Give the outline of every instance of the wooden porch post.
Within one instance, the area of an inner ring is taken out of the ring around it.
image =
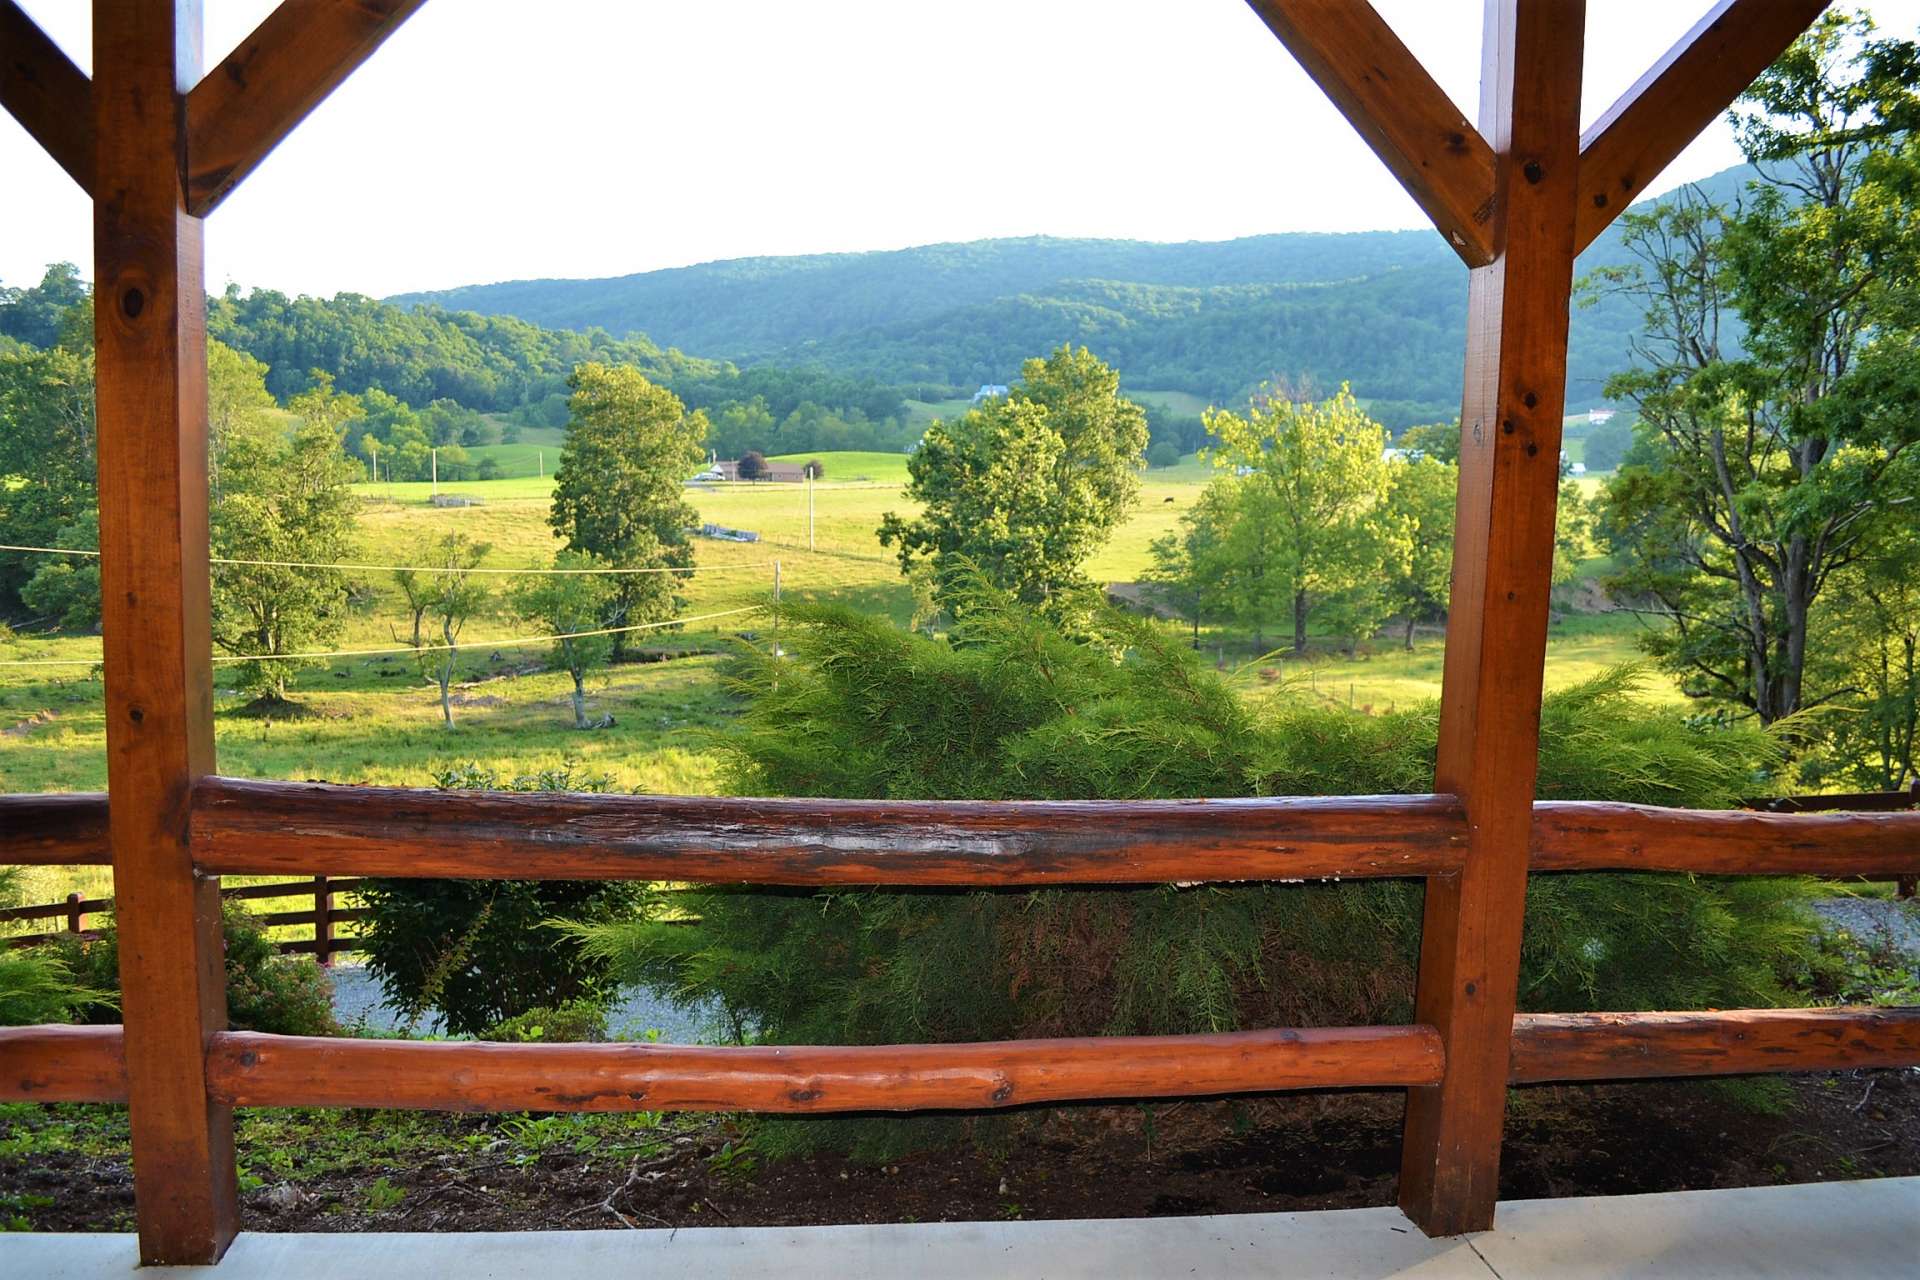
[[[209,622],[205,311],[201,221],[186,208],[186,93],[200,77],[201,40],[199,0],[94,0],[95,213],[98,460],[109,792],[140,1255],[144,1264],[207,1264],[218,1260],[237,1230],[237,1203],[231,1111],[209,1101],[204,1060],[208,1037],[226,1024],[219,882],[193,872],[188,819],[191,787],[213,768]]]
[[[1431,1236],[1485,1229],[1492,1225],[1522,935],[1553,547],[1578,179],[1584,0],[1487,0],[1480,126],[1496,153],[1495,259],[1472,272],[1453,577],[1435,790],[1462,796],[1470,825],[1464,870],[1428,878],[1416,1017],[1439,1028],[1447,1049],[1443,1083],[1410,1091],[1400,1190],[1401,1208]]]

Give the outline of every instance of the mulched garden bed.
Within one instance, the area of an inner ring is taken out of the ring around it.
[[[1097,1218],[1343,1208],[1393,1203],[1403,1103],[1399,1093],[1349,1092],[1228,1101],[1033,1111],[996,1145],[917,1153],[878,1165],[819,1155],[768,1162],[755,1159],[733,1119],[639,1119],[613,1135],[604,1118],[482,1117],[379,1113],[254,1113],[242,1118],[243,1226],[260,1231],[404,1231],[851,1223],[1023,1218]],[[1920,1070],[1799,1075],[1772,1086],[1772,1108],[1757,1110],[1752,1086],[1685,1082],[1530,1088],[1516,1092],[1507,1123],[1501,1198],[1617,1194],[1920,1174]],[[119,1108],[0,1108],[0,1224],[36,1230],[126,1230],[131,1223],[131,1181]]]

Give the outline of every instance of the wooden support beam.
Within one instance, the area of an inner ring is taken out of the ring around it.
[[[1496,152],[1500,211],[1495,260],[1470,274],[1467,353],[1452,589],[1435,788],[1463,797],[1470,841],[1463,872],[1428,879],[1415,1018],[1438,1029],[1446,1044],[1447,1074],[1441,1086],[1410,1091],[1400,1187],[1401,1208],[1431,1236],[1487,1229],[1493,1216],[1524,910],[1552,562],[1571,282],[1584,14],[1583,0],[1487,0],[1481,115]]]
[[[184,93],[200,76],[199,6],[191,0],[94,0],[97,169],[95,191],[96,393],[107,757],[138,1230],[143,1263],[205,1264],[218,1260],[237,1228],[237,1200],[230,1112],[208,1099],[204,1069],[205,1041],[226,1024],[222,932],[218,883],[195,875],[188,826],[191,790],[213,764],[208,579],[207,401],[202,224],[185,205]]]
[[[0,0],[0,102],[84,191],[93,191],[95,164],[93,89],[86,76],[13,0]]]
[[[1693,811],[1600,802],[1541,802],[1533,807],[1531,868],[1535,871],[1658,871],[1737,875],[1796,875],[1893,877],[1920,873],[1920,812],[1768,813],[1745,811]]]
[[[372,54],[425,0],[282,0],[277,9],[188,95],[189,210],[202,218],[212,211],[314,108]]]
[[[1679,1013],[1522,1014],[1515,1019],[1511,1082],[1581,1081],[1920,1066],[1920,1008],[1844,1008],[1738,1010]]]
[[[633,879],[800,885],[1023,885],[1425,875],[1459,868],[1466,827],[1457,802],[1443,795],[1146,802],[914,802],[457,792],[206,779],[195,792],[193,825],[197,863],[207,873]]]
[[[108,805],[105,793],[74,793],[66,794],[0,794],[0,865],[108,865],[111,861],[108,827]]]
[[[1582,139],[1575,250],[1582,251],[1768,66],[1818,17],[1831,0],[1717,0],[1712,9],[1587,130]]]
[[[1493,260],[1492,230],[1495,184],[1493,149],[1366,0],[1248,0],[1251,7],[1296,58],[1430,218],[1446,240],[1471,268]]]
[[[216,1097],[234,1106],[326,1106],[479,1111],[748,1110],[787,1113],[997,1108],[1095,1098],[1183,1097],[1323,1087],[1388,1086],[1431,1083],[1441,1076],[1441,1049],[1431,1027],[1407,1026],[1258,1031],[1210,1035],[1111,1037],[927,1045],[714,1047],[640,1044],[526,1044],[386,1041],[228,1033],[215,1038],[208,1071]]]
[[[129,1094],[122,1027],[116,1026],[46,1026],[0,1027],[0,1102],[34,1102],[45,1103],[90,1102],[125,1103]]]

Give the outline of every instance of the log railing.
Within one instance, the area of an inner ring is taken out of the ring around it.
[[[284,954],[312,954],[323,967],[331,964],[333,955],[359,950],[356,938],[335,933],[335,926],[364,920],[366,909],[335,907],[334,897],[357,890],[361,881],[320,875],[293,881],[221,888],[221,897],[226,900],[266,900],[298,897],[312,899],[312,909],[270,912],[255,917],[260,924],[269,927],[312,926],[314,936],[276,941],[277,949]],[[57,931],[0,936],[0,945],[18,947],[48,944],[64,936],[97,937],[85,927],[87,916],[110,911],[116,906],[113,898],[88,899],[71,892],[63,902],[31,905],[0,909],[0,923],[49,919],[62,919],[65,927]],[[0,797],[1,806],[13,797]]]
[[[877,802],[439,792],[209,779],[196,791],[190,821],[200,875],[309,871],[300,887],[328,895],[355,886],[339,874],[481,878],[639,878],[775,884],[1010,886],[1446,875],[1457,864],[1463,817],[1450,796],[1394,796],[1162,802]],[[1084,1099],[1191,1096],[1312,1088],[1433,1086],[1446,1076],[1445,1048],[1430,1025],[960,1044],[844,1047],[430,1044],[214,1033],[206,1054],[210,1098],[221,1105],[573,1110],[654,1109],[791,1111],[973,1109]],[[1844,1009],[1518,1015],[1510,1033],[1513,1083],[1920,1065],[1920,1009]],[[1902,875],[1920,872],[1920,811],[1785,813],[1683,811],[1622,804],[1545,802],[1534,805],[1532,869],[1538,872],[1634,870],[1732,874]],[[0,1031],[0,1099],[111,1101],[125,1094],[122,1032],[109,1028]],[[87,801],[0,796],[0,856],[31,849],[55,863],[61,838],[73,838],[80,862],[97,855]],[[285,896],[288,884],[229,890],[238,897]]]

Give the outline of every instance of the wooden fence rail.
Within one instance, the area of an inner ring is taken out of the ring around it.
[[[223,900],[275,899],[310,896],[314,904],[309,910],[271,912],[255,917],[264,927],[313,926],[313,937],[276,942],[278,949],[285,954],[313,954],[321,965],[331,965],[333,955],[359,950],[357,937],[335,933],[335,926],[364,920],[366,909],[335,907],[334,897],[359,890],[361,879],[317,875],[292,881],[221,888]],[[0,923],[63,918],[64,928],[54,932],[23,934],[0,938],[7,946],[18,947],[47,944],[65,936],[98,936],[85,928],[86,916],[111,911],[115,904],[112,898],[83,899],[78,893],[70,893],[63,902],[0,909]]]

